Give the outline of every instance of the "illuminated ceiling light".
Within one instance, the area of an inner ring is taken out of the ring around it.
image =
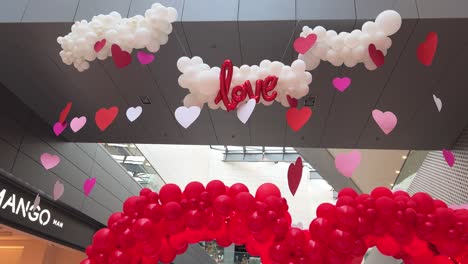
[[[407,159],[407,157],[408,156],[404,155],[403,154],[402,159]]]
[[[398,170],[396,170],[395,173],[398,174],[401,172]]]

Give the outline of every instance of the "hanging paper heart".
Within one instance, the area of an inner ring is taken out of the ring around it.
[[[298,102],[299,101],[295,98],[293,98],[288,95],[287,94],[287,99],[290,107],[293,108],[297,108]]]
[[[433,98],[437,108],[440,113],[442,108],[442,103],[441,99],[437,97],[437,96],[433,94]]]
[[[55,135],[58,136],[64,131],[67,126],[67,125],[66,121],[65,123],[58,122],[54,124],[53,129]]]
[[[70,127],[72,131],[76,133],[77,132],[83,128],[87,121],[87,118],[84,116],[80,116],[82,117],[77,117],[73,118],[71,122],[70,123]]]
[[[142,107],[140,106],[136,106],[138,107],[129,107],[126,112],[126,115],[129,121],[132,122],[136,120],[142,113]]]
[[[54,186],[53,193],[53,199],[56,200],[57,200],[63,195],[64,191],[64,186],[61,182],[57,180]]]
[[[305,54],[308,50],[312,48],[315,43],[317,39],[317,35],[315,34],[310,34],[306,37],[300,37],[295,40],[293,45],[296,52],[300,53],[301,54]]]
[[[348,153],[341,153],[336,156],[335,161],[335,166],[338,171],[344,176],[350,178],[353,174],[356,169],[359,165],[361,161],[361,155],[360,151],[356,150],[354,150]]]
[[[118,107],[114,106],[108,109],[104,108],[99,109],[96,113],[95,117],[95,121],[97,125],[101,131],[105,131],[112,123],[115,119],[118,113]]]
[[[32,206],[30,210],[30,211],[34,211],[39,207],[41,198],[40,198],[39,194],[37,194],[34,201]]]
[[[120,46],[116,44],[114,44],[111,46],[111,50],[113,61],[117,68],[123,68],[127,66],[131,63],[132,59],[131,55],[128,52],[121,50]]]
[[[41,153],[40,159],[41,163],[46,170],[52,169],[53,168],[57,166],[60,162],[60,158],[59,156],[47,153],[43,153],[42,155]]]
[[[102,39],[102,40],[96,42],[94,46],[94,48],[95,52],[99,52],[100,51],[105,47],[106,43],[106,39]]]
[[[301,180],[302,176],[303,165],[301,156],[300,158],[299,156],[296,160],[295,164],[291,163],[288,170],[288,185],[292,195],[294,196],[297,190]]]
[[[298,131],[305,125],[310,118],[312,114],[312,110],[308,107],[304,107],[300,109],[300,110],[296,108],[289,108],[286,114],[286,118],[287,122],[291,129],[297,132]]]
[[[381,51],[376,49],[375,45],[374,44],[370,44],[368,47],[369,56],[377,67],[381,67],[384,63],[385,59],[385,57]]]
[[[429,66],[431,65],[437,49],[438,41],[438,36],[436,32],[429,32],[426,37],[425,41],[420,44],[417,49],[417,57],[421,64],[426,65],[424,66]]]
[[[345,91],[349,86],[351,83],[351,78],[347,77],[342,77],[344,78],[335,77],[332,82],[335,88],[341,92]]]
[[[83,189],[85,196],[89,196],[94,187],[96,182],[96,178],[91,178],[84,181]]]
[[[144,65],[151,63],[154,59],[154,55],[150,53],[146,53],[142,51],[140,51],[137,53],[137,57],[140,63]]]
[[[239,107],[237,111],[237,116],[240,121],[245,124],[247,122],[254,110],[256,105],[256,100],[254,99],[250,99],[244,104]]]
[[[68,102],[64,109],[60,112],[59,119],[59,121],[57,122],[64,123],[70,111],[72,106],[72,102]]]
[[[385,134],[387,135],[393,131],[397,124],[397,117],[392,112],[388,111],[384,113],[381,111],[377,109],[376,109],[372,111],[372,114],[373,118],[378,125]]]
[[[182,106],[176,109],[175,113],[175,117],[178,122],[182,127],[187,128],[197,119],[200,114],[201,110],[200,108],[196,106],[188,107],[189,108]]]
[[[455,157],[453,153],[449,150],[443,149],[442,151],[444,158],[445,159],[447,164],[451,167],[453,167],[453,166],[455,162]]]

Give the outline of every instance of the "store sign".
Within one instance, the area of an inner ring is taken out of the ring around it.
[[[51,213],[48,209],[42,208],[38,205],[33,211],[33,201],[24,198],[20,195],[18,195],[9,191],[4,187],[0,192],[0,211],[2,214],[9,213],[28,220],[33,223],[38,223],[43,226],[51,224],[59,228],[63,228],[63,222],[52,217]]]

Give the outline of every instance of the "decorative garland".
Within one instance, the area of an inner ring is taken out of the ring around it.
[[[230,60],[226,60],[221,67],[211,67],[203,62],[200,57],[181,57],[177,63],[177,67],[182,73],[178,80],[180,87],[189,89],[190,93],[184,98],[183,103],[185,107],[189,107],[196,106],[201,108],[206,102],[211,109],[217,109],[220,107],[225,110],[230,111],[235,109],[244,102],[254,98],[257,103],[262,103],[265,105],[271,105],[275,100],[286,107],[290,106],[288,96],[298,99],[308,94],[309,90],[309,85],[312,81],[312,75],[305,71],[305,63],[300,60],[296,60],[289,66],[277,61],[263,60],[259,65],[235,67]]]
[[[392,40],[388,37],[394,34],[400,29],[402,22],[401,16],[396,11],[390,10],[386,10],[378,15],[374,22],[368,21],[364,23],[361,30],[356,29],[351,32],[342,32],[338,34],[333,30],[327,30],[321,26],[317,26],[313,29],[307,26],[304,26],[299,38],[295,40],[294,47],[299,54],[297,58],[305,61],[307,65],[307,70],[311,70],[317,68],[321,61],[328,61],[333,65],[338,67],[344,64],[348,67],[353,67],[358,63],[363,63],[368,70],[374,70],[384,64],[384,57],[392,44]]]
[[[138,15],[130,18],[122,18],[118,12],[112,12],[108,15],[102,15],[94,16],[89,23],[85,20],[77,21],[72,25],[70,33],[65,36],[57,38],[57,42],[61,45],[62,49],[59,53],[64,63],[68,65],[73,65],[77,70],[81,72],[89,68],[89,62],[93,61],[97,58],[103,60],[111,56],[119,55],[120,60],[115,62],[118,67],[123,67],[129,64],[130,56],[125,54],[131,53],[135,49],[141,49],[145,48],[149,51],[154,53],[158,51],[160,47],[168,42],[168,36],[172,31],[172,24],[177,18],[177,11],[172,7],[166,7],[156,2],[152,7],[145,12],[145,16]],[[146,64],[153,60],[150,54],[139,53],[138,57],[141,63]],[[120,55],[123,50],[124,54]]]
[[[340,191],[336,205],[325,203],[317,207],[317,218],[311,222],[308,231],[292,227],[286,199],[282,197],[278,187],[269,183],[261,185],[253,196],[244,184],[238,183],[228,187],[217,179],[204,186],[198,182],[190,182],[183,192],[176,184],[167,184],[162,187],[159,194],[146,188],[141,191],[139,196],[132,196],[123,203],[123,211],[112,214],[109,218],[107,227],[96,232],[90,245],[86,250],[88,257],[80,264],[140,264],[169,263],[187,250],[188,244],[215,240],[222,248],[233,244],[245,244],[248,253],[254,256],[260,256],[263,264],[324,263],[337,263],[341,264],[360,263],[368,248],[375,246],[385,255],[401,259],[408,263],[422,264],[439,263],[468,263],[468,209],[452,210],[441,200],[434,200],[426,193],[417,193],[412,196],[402,190],[394,192],[384,187],[378,187],[369,194],[358,194],[348,187]]]

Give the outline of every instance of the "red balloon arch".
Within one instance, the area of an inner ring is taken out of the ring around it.
[[[198,182],[190,182],[183,192],[176,184],[167,184],[162,187],[159,194],[146,188],[141,190],[140,196],[133,196],[124,201],[123,210],[109,216],[108,227],[95,232],[91,245],[86,248],[87,257],[81,264],[142,264],[171,263],[177,255],[185,252],[191,243],[216,240],[220,246],[226,247],[232,244],[245,244],[247,252],[254,256],[260,256],[263,264],[304,264],[308,263],[349,264],[360,263],[368,248],[375,246],[385,255],[404,260],[405,263],[424,264],[441,264],[468,263],[468,210],[452,210],[441,200],[434,200],[426,193],[417,193],[412,196],[402,190],[394,192],[384,187],[378,187],[369,194],[358,194],[348,187],[340,191],[336,205],[325,203],[317,207],[317,218],[311,222],[308,231],[292,227],[286,199],[281,197],[280,191],[275,185],[267,183],[260,186],[254,197],[243,183],[237,183],[229,187],[219,180],[213,180],[205,186]]]

